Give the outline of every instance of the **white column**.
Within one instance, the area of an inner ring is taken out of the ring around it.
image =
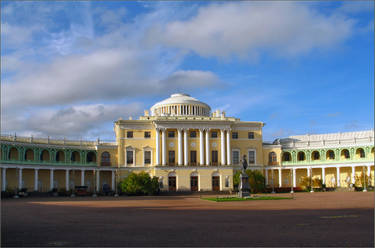
[[[268,180],[269,182],[268,177],[268,169],[265,169],[265,182],[267,186],[268,184]]]
[[[50,169],[50,189],[51,191],[54,187],[54,169]]]
[[[34,169],[34,191],[38,191],[38,169]]]
[[[99,192],[100,190],[100,170],[95,171],[97,172],[96,175],[96,191]]]
[[[79,186],[84,186],[85,184],[85,170],[81,170],[81,185]]]
[[[282,172],[280,167],[278,170],[279,187],[281,188],[282,186],[282,177],[281,172]]]
[[[220,132],[221,130],[221,165],[225,165],[226,164],[225,143],[225,130],[221,129]]]
[[[312,176],[310,174],[310,168],[307,168],[307,177],[308,177]]]
[[[155,136],[156,142],[156,152],[155,150],[156,158],[156,165],[160,165],[160,131],[157,127],[156,132],[156,138]]]
[[[230,133],[231,133],[230,129],[228,129],[226,135],[227,141],[226,139],[227,143],[227,165],[231,165],[231,153],[230,138]]]
[[[297,169],[293,168],[293,187],[296,187],[296,170]]]
[[[2,191],[6,191],[6,168],[3,168],[2,171]]]
[[[206,147],[206,165],[209,165],[210,163],[210,154],[209,143],[210,145],[209,138],[209,129],[207,129],[206,132],[206,145],[205,143]]]
[[[69,182],[70,184],[69,179],[69,169],[67,169],[66,172],[66,176],[65,183],[66,191],[69,191]]]
[[[367,176],[370,177],[371,173],[371,166],[367,166]]]
[[[184,164],[185,166],[188,165],[188,138],[187,140],[188,136],[188,129],[185,129],[183,134],[184,136],[184,146],[183,144],[184,150]]]
[[[338,167],[336,168],[337,172],[336,179],[337,183],[337,187],[340,187],[340,167]]]
[[[112,190],[115,190],[115,171],[112,171],[111,176],[111,182],[112,186],[111,184],[112,188],[111,186]]]
[[[162,129],[162,165],[166,165],[166,130],[164,129]]]
[[[18,188],[21,189],[22,189],[22,168],[19,168],[19,176],[18,181],[19,179],[18,184]]]
[[[183,163],[183,156],[182,141],[182,130],[180,129],[178,129],[178,165],[182,165]]]
[[[322,184],[325,184],[325,167],[322,167]]]
[[[203,134],[204,136],[204,130],[201,129],[199,130],[200,134],[199,132],[200,138],[200,165],[204,165],[205,164],[204,157],[204,139]]]
[[[355,168],[356,167],[352,166],[352,172],[351,179],[351,183],[354,184],[355,182]]]

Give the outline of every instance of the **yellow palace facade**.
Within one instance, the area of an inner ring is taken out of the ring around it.
[[[371,185],[374,185],[374,135],[373,131],[311,135],[291,136],[285,139],[278,139],[271,143],[263,143],[262,133],[263,122],[245,121],[232,117],[227,117],[224,112],[214,111],[206,104],[186,94],[173,94],[169,98],[157,103],[136,120],[117,120],[114,124],[116,141],[109,143],[97,141],[85,142],[81,141],[41,139],[31,137],[1,136],[1,186],[3,191],[26,188],[30,191],[49,191],[53,189],[70,190],[77,186],[86,186],[91,190],[101,191],[104,185],[114,189],[117,182],[132,172],[144,171],[158,178],[161,191],[233,191],[233,176],[236,171],[241,169],[242,158],[245,154],[250,170],[260,170],[264,175],[268,186],[281,187],[298,187],[302,176],[310,176],[321,179],[327,187],[346,187],[355,182],[356,178],[364,173],[369,176]]]

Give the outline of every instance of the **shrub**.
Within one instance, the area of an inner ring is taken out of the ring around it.
[[[311,184],[313,188],[321,188],[323,187],[322,180],[317,178],[313,178],[305,176],[302,176],[300,180],[300,185],[302,189],[306,191],[310,191],[311,189]]]
[[[246,170],[246,172],[247,176],[248,174],[251,193],[256,193],[265,192],[265,179],[262,173],[258,170]],[[235,189],[236,188],[238,188],[240,181],[240,177],[241,171],[236,171],[236,172],[233,177],[233,181]]]
[[[158,180],[156,177],[151,178],[148,173],[144,172],[143,172],[136,174],[137,173],[132,173],[128,175],[125,179],[120,182],[119,185],[120,191],[128,195],[150,195],[158,193],[159,189],[159,185]]]

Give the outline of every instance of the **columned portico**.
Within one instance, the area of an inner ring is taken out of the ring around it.
[[[36,169],[34,171],[34,191],[38,191],[38,171],[40,170]]]
[[[229,128],[226,133],[227,149],[227,165],[231,165],[231,151],[230,138],[230,134],[231,132]]]
[[[155,135],[156,143],[155,153],[156,159],[156,165],[160,165],[160,131],[157,127],[156,132],[156,137]]]
[[[188,129],[184,129],[183,131],[184,141],[183,147],[184,153],[184,165],[187,166],[189,164],[188,159],[188,138],[187,140],[188,136]]]
[[[162,165],[166,165],[166,130],[164,129],[162,129]]]
[[[52,191],[54,187],[54,169],[50,169],[50,190]]]
[[[204,136],[204,130],[202,129],[199,130],[200,138],[200,165],[204,165],[205,164],[204,153],[204,139],[203,134]]]
[[[3,168],[2,171],[2,191],[5,191],[6,189],[6,172],[7,168]]]
[[[225,165],[226,164],[225,143],[225,130],[221,129],[220,132],[221,130],[221,165]]]
[[[180,129],[178,129],[178,165],[182,165],[183,163],[183,154],[182,149],[183,151],[182,146],[182,130]]]
[[[209,143],[210,145],[209,138],[209,129],[204,130],[206,131],[206,165],[210,165],[210,148]]]

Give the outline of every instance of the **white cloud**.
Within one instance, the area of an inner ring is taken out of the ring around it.
[[[369,12],[374,10],[374,1],[344,1],[346,2],[342,2],[342,4],[338,9],[339,12],[354,14],[364,12]]]
[[[199,9],[197,15],[187,20],[170,22],[165,25],[155,25],[146,37],[156,43],[160,42],[166,45],[192,51],[202,56],[209,56],[228,57],[234,55],[239,57],[254,56],[261,51],[265,51],[282,56],[294,56],[306,53],[314,49],[331,47],[344,40],[352,33],[353,21],[342,16],[334,15],[322,15],[307,5],[303,5],[299,3],[285,2],[280,3],[274,2],[260,3],[256,2],[242,2],[237,3],[213,4]]]

